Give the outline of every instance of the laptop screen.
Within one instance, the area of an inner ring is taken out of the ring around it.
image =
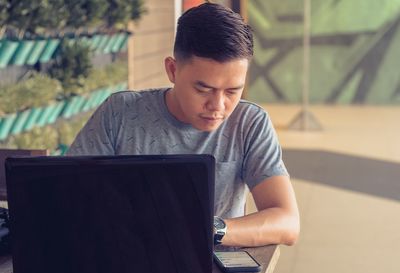
[[[7,200],[6,189],[5,171],[4,168],[5,159],[8,157],[13,156],[37,156],[46,155],[48,151],[44,150],[34,150],[14,149],[0,149],[0,200]]]
[[[38,272],[45,273],[66,272],[116,272],[120,273],[133,272],[208,273],[212,271],[212,226],[214,191],[214,158],[206,155],[172,155],[168,156],[60,157],[12,158],[6,160],[7,188],[10,214],[14,273]]]

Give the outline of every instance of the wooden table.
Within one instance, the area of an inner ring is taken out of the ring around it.
[[[269,246],[260,247],[254,248],[246,248],[242,249],[248,252],[261,264],[262,268],[261,273],[272,273],[274,270],[280,254],[279,246],[275,245],[271,245]],[[11,256],[4,256],[0,258],[0,273],[12,273],[12,260]],[[212,273],[219,273],[221,272],[214,262]]]

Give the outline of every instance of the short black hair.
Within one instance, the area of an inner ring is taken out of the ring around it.
[[[174,55],[177,60],[188,60],[193,56],[209,58],[219,62],[224,62],[244,58],[250,60],[253,55],[253,37],[251,27],[245,23],[241,16],[230,9],[218,4],[210,3],[204,3],[187,11],[179,18],[178,23],[174,47]]]

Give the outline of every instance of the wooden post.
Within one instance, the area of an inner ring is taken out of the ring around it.
[[[174,37],[175,37],[177,29],[177,22],[179,18],[182,14],[183,7],[182,6],[182,0],[174,0]]]
[[[309,105],[309,99],[310,77],[310,18],[311,14],[310,0],[304,0],[304,13],[303,18],[304,22],[303,29],[303,72],[302,87],[302,91],[303,111],[308,113]],[[303,121],[302,128],[308,128],[308,118],[303,118],[302,123]]]
[[[240,0],[240,13],[245,23],[248,24],[248,19],[247,4],[247,0]],[[243,99],[247,99],[248,95],[248,78],[246,81],[246,83],[243,91],[242,98]],[[248,77],[249,74],[247,74],[247,77]],[[249,65],[250,67],[250,64]]]
[[[247,0],[232,0],[231,2],[231,6],[232,10],[240,14],[244,21],[244,22],[248,24],[247,5]],[[246,83],[242,94],[242,99],[246,99],[247,98],[248,90],[248,82],[246,79]]]
[[[245,22],[248,23],[247,5],[247,0],[240,0],[240,13]]]
[[[290,129],[306,131],[311,130],[320,130],[323,128],[315,117],[309,110],[309,100],[310,78],[310,41],[311,19],[311,5],[310,0],[303,0],[304,11],[303,16],[303,67],[302,90],[302,109],[294,118],[289,124],[288,127]]]
[[[127,54],[128,76],[128,90],[134,90],[135,75],[134,70],[134,35],[131,35],[128,40],[127,50]],[[128,30],[133,33],[135,29],[133,20],[128,23]]]

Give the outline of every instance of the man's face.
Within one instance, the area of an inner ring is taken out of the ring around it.
[[[202,131],[212,131],[218,128],[226,118],[228,118],[238,104],[244,88],[249,62],[247,59],[238,59],[221,63],[210,59],[193,56],[189,61],[183,62],[176,61],[171,57],[166,58],[165,65],[168,76],[170,80],[174,85],[173,89],[168,91],[166,100],[168,109],[176,118],[182,122],[191,124],[195,128]]]

